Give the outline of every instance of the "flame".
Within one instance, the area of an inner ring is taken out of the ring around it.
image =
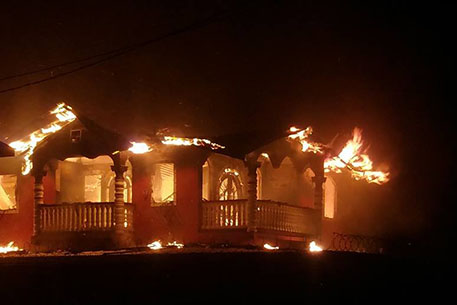
[[[152,147],[149,145],[143,142],[137,143],[139,142],[130,142],[132,145],[128,150],[134,153],[135,154],[141,154],[146,153],[152,151]]]
[[[195,138],[184,138],[172,136],[164,136],[161,142],[165,145],[186,146],[207,146],[214,150],[220,149],[224,149],[225,147],[216,143],[214,143],[207,139]]]
[[[167,245],[167,247],[178,247],[176,248],[180,249],[184,247],[184,244],[178,243],[175,241],[174,240],[171,244],[170,241]]]
[[[160,241],[155,241],[147,245],[151,250],[159,250],[163,248],[162,245]]]
[[[161,241],[159,240],[158,240],[146,245],[152,250],[159,250],[164,248]],[[176,241],[172,241],[174,242],[168,242],[166,246],[167,247],[175,247],[179,249],[183,248],[185,244],[179,243]]]
[[[309,251],[312,252],[321,252],[324,250],[319,246],[317,245],[315,241],[311,241],[309,245]]]
[[[324,151],[324,145],[320,143],[314,142],[308,140],[309,136],[313,133],[313,130],[311,126],[310,126],[305,129],[300,129],[296,127],[292,126],[289,130],[292,134],[291,134],[287,137],[290,139],[298,139],[302,146],[302,151],[305,152],[307,151],[315,153],[323,153]]]
[[[373,170],[373,164],[368,155],[362,153],[363,142],[362,137],[362,130],[358,128],[354,128],[353,133],[353,137],[346,144],[338,156],[330,157],[325,160],[324,167],[325,172],[329,172],[332,171],[336,173],[341,173],[343,168],[347,168],[351,172],[351,176],[356,180],[365,180],[369,183],[383,184],[389,181],[389,172],[377,171]]]
[[[7,246],[0,246],[0,253],[5,254],[3,253],[13,252],[22,251],[22,249],[20,249],[16,246],[12,246],[14,245],[14,242],[12,241],[8,243]]]
[[[271,246],[270,244],[266,243],[265,242],[264,247],[265,249],[270,250],[278,250],[279,248],[280,247]]]
[[[31,159],[31,157],[37,145],[48,136],[63,128],[65,126],[76,119],[76,115],[72,112],[72,108],[64,103],[59,103],[57,107],[50,111],[50,115],[51,114],[55,115],[56,120],[44,127],[31,133],[28,137],[28,139],[24,139],[10,143],[8,144],[17,152],[15,153],[24,154],[24,163],[22,167],[22,174],[27,175],[32,170],[33,166]]]

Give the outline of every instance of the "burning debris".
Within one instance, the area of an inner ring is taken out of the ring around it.
[[[159,250],[164,248],[160,240],[157,240],[147,245],[147,247],[151,249],[152,250]],[[170,248],[176,248],[180,249],[184,247],[184,244],[173,241],[174,242],[170,242],[164,247]]]
[[[319,246],[317,245],[315,241],[311,241],[309,245],[309,251],[312,252],[321,252],[324,250]]]
[[[16,252],[21,251],[23,250],[16,246],[14,246],[14,241],[10,241],[6,246],[0,246],[0,253],[3,254],[11,252]]]
[[[264,248],[268,250],[277,250],[280,248],[277,246],[273,246],[267,243],[265,245],[264,243]]]
[[[54,133],[70,123],[76,119],[76,115],[72,112],[72,108],[64,103],[59,103],[56,108],[50,111],[50,115],[51,114],[55,115],[56,119],[52,122],[46,126],[40,129],[33,132],[25,139],[19,140],[8,144],[14,149],[17,154],[24,154],[24,163],[22,167],[22,174],[27,175],[32,170],[33,166],[31,159],[31,157],[37,145],[48,136]]]

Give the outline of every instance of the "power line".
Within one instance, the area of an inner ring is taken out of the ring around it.
[[[165,39],[174,36],[181,34],[188,31],[192,31],[205,26],[213,22],[218,18],[226,14],[229,10],[221,10],[204,19],[195,22],[182,28],[177,29],[160,36],[129,46],[120,48],[99,54],[90,56],[85,58],[68,62],[58,65],[20,74],[5,77],[0,80],[5,80],[46,71],[52,69],[78,63],[85,62],[89,60],[105,56],[104,58],[90,63],[85,64],[76,68],[51,76],[16,86],[0,90],[0,94],[20,89],[26,87],[38,84],[59,78],[97,65],[102,63],[121,56],[147,46],[151,44]]]

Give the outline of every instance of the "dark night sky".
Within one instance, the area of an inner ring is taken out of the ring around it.
[[[452,24],[451,7],[400,1],[334,3],[317,1],[136,1],[119,3],[95,1],[87,2],[18,1],[2,5],[0,12],[0,78],[100,53],[149,39],[208,16],[222,9],[228,10],[228,14],[204,27],[166,39],[89,69],[38,85],[0,94],[0,140],[20,134],[59,101],[64,101],[109,127],[121,131],[150,130],[157,127],[176,126],[194,134],[214,135],[258,129],[285,128],[293,124],[312,125],[319,136],[328,141],[337,133],[348,134],[355,125],[363,128],[374,162],[390,164],[393,175],[391,183],[385,187],[392,201],[399,203],[395,213],[407,215],[413,220],[420,219],[420,236],[427,239],[453,237],[449,232],[453,225],[454,208],[449,193],[453,164],[449,163],[453,148],[450,118],[452,114],[446,103],[450,98],[449,74],[452,61],[450,46]],[[46,73],[0,82],[0,90],[52,75]],[[59,73],[66,70],[55,69],[52,73]]]

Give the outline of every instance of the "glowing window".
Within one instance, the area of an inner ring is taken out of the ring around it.
[[[209,167],[208,162],[205,162],[202,168],[202,194],[203,200],[207,200],[206,201],[210,200],[210,185]]]
[[[238,172],[234,170],[228,170],[226,169],[222,175],[220,179],[219,188],[219,200],[235,200],[241,198],[241,185]]]
[[[334,218],[336,207],[336,198],[337,200],[336,191],[336,185],[334,181],[331,177],[327,177],[324,186],[324,217],[330,218]]]
[[[101,200],[101,185],[102,175],[86,175],[85,178],[85,201],[94,202],[100,202]]]
[[[151,202],[153,206],[159,206],[168,203],[174,202],[175,196],[175,182],[174,163],[160,163],[155,165],[155,168],[153,173],[151,182],[152,186],[152,191]]]
[[[17,176],[15,175],[0,175],[0,210],[9,210],[16,209],[16,196]]]

